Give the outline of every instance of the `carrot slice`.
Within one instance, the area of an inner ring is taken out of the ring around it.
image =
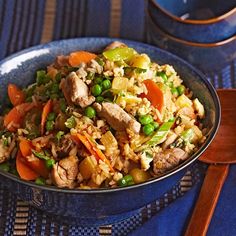
[[[91,61],[93,59],[97,57],[97,55],[86,51],[75,51],[77,52],[72,52],[69,56],[69,64],[74,67],[80,65],[82,63],[87,63]]]
[[[34,171],[27,165],[26,165],[20,150],[19,150],[17,154],[16,161],[16,167],[17,171],[20,176],[21,179],[28,180],[35,180],[38,176],[39,178],[39,174]]]
[[[41,176],[45,178],[47,178],[49,174],[49,170],[47,168],[45,164],[45,161],[36,157],[34,158],[31,157],[32,151],[34,148],[31,141],[26,139],[21,139],[19,145],[20,150],[23,157],[25,161],[25,164],[30,167],[30,168]]]
[[[23,156],[23,157],[30,156],[32,153],[33,146],[30,140],[29,140],[22,138],[19,143],[19,147],[21,152]]]
[[[147,94],[142,94],[141,97],[146,97],[151,103],[151,104],[161,112],[163,108],[164,104],[164,96],[162,91],[155,82],[149,79],[144,81],[143,82],[148,90]]]
[[[47,118],[48,114],[51,112],[52,108],[52,101],[53,100],[49,99],[43,108],[41,120],[41,132],[42,136],[44,132],[44,128]]]
[[[8,95],[11,102],[13,106],[16,106],[23,103],[25,100],[25,95],[22,90],[15,85],[13,84],[9,84],[8,87]]]
[[[23,103],[11,109],[9,113],[4,117],[4,125],[9,131],[14,132],[19,128],[21,127],[23,119],[26,113],[34,107],[34,104],[32,103]]]
[[[46,179],[47,179],[49,175],[49,171],[46,166],[45,163],[45,161],[41,159],[38,159],[36,156],[35,159],[31,160],[32,157],[28,156],[26,158],[25,156],[26,163],[30,168],[41,176],[45,178]]]
[[[94,151],[91,145],[85,136],[78,133],[74,135],[72,135],[73,140],[78,143],[80,142],[84,143],[83,144],[92,155],[96,157],[97,161],[98,160],[96,152]]]
[[[72,135],[72,136],[76,142],[78,140],[82,142],[89,152],[93,155],[94,155],[97,160],[101,159],[103,161],[108,165],[111,171],[114,171],[113,167],[111,166],[110,162],[102,152],[100,149],[98,149],[93,141],[91,141],[91,137],[86,133],[84,131],[84,135],[77,133],[76,135]]]

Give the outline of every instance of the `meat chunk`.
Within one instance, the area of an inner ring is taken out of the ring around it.
[[[71,138],[64,136],[66,137],[64,137],[60,140],[59,144],[55,146],[55,150],[59,159],[64,158],[69,155],[70,151],[73,149],[74,145],[74,143]]]
[[[139,133],[141,126],[142,125],[138,122],[127,113],[119,106],[116,104],[105,102],[104,101],[101,105],[97,103],[94,104],[94,106],[99,116],[100,116],[106,120],[112,128],[116,130],[117,131],[123,131],[127,129],[127,128],[131,130],[136,133]]]
[[[79,105],[83,108],[90,105],[91,104],[95,101],[95,97],[91,96],[89,96],[89,90],[86,84],[80,79],[78,77],[75,72],[71,72],[67,77],[67,78],[62,80],[60,86],[66,99],[69,104],[74,104]]]
[[[78,171],[78,161],[77,157],[73,156],[69,156],[69,157],[63,159],[54,165],[52,169],[51,175],[53,183],[57,186],[61,188],[65,187],[70,188],[74,188],[76,183],[75,181],[77,177]]]
[[[105,51],[113,49],[119,47],[127,47],[127,45],[119,41],[115,41],[113,42],[107,46],[104,50]]]
[[[54,64],[55,68],[59,69],[64,66],[69,66],[69,58],[68,56],[60,55],[59,57],[58,55]]]
[[[153,170],[156,175],[161,174],[169,170],[178,165],[181,161],[185,160],[188,156],[188,155],[186,152],[179,148],[175,148],[171,149],[168,149],[162,152],[155,155],[153,161]]]

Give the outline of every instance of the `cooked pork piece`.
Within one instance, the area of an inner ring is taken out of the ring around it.
[[[76,183],[75,182],[78,172],[78,158],[75,156],[70,156],[68,157],[63,159],[55,164],[52,169],[51,175],[53,183],[57,186],[62,188],[65,187],[70,188],[74,188]]]
[[[127,128],[135,132],[135,133],[139,133],[141,126],[142,125],[138,122],[122,109],[119,105],[107,102],[103,102],[101,105],[97,103],[94,104],[94,106],[99,116],[103,118],[108,122],[111,127],[117,131],[122,131],[127,129]]]
[[[186,159],[188,155],[186,152],[179,148],[175,148],[171,149],[168,149],[162,152],[155,155],[153,161],[153,170],[156,175],[161,174],[176,166],[182,161]]]
[[[104,51],[110,50],[118,47],[127,47],[127,45],[123,43],[118,41],[115,41],[113,42],[106,47]]]
[[[55,66],[55,68],[59,69],[64,66],[68,66],[69,64],[69,58],[68,56],[60,55],[61,56],[57,56],[54,66]]]
[[[62,80],[60,86],[66,99],[69,104],[74,104],[79,105],[83,108],[90,105],[91,104],[95,101],[95,97],[89,95],[89,90],[86,84],[80,79],[78,77],[75,72],[71,72],[67,77],[67,78]]]

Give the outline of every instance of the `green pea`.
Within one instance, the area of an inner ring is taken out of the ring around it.
[[[41,177],[38,177],[35,181],[36,184],[39,185],[45,185],[46,183],[45,184],[45,179]]]
[[[103,80],[103,78],[101,77],[96,77],[94,80],[94,84],[101,84]]]
[[[90,106],[88,108],[87,106],[84,112],[85,116],[89,117],[91,119],[95,117],[96,116],[96,112],[94,108]]]
[[[10,167],[9,163],[4,163],[0,164],[0,169],[6,172],[9,172],[10,168]]]
[[[47,119],[49,121],[54,121],[56,117],[56,114],[53,112],[52,112],[48,114]]]
[[[66,103],[64,99],[60,101],[60,109],[64,114],[66,111]]]
[[[46,123],[46,130],[48,131],[52,131],[54,127],[54,122],[50,120],[49,119]]]
[[[122,178],[118,181],[118,185],[122,187],[127,186],[127,183],[125,179],[123,178]]]
[[[97,96],[96,98],[96,102],[100,103],[104,101],[104,98],[101,96]]]
[[[148,136],[149,135],[151,135],[154,130],[154,126],[151,124],[145,124],[147,125],[143,126],[143,133]]]
[[[156,122],[152,122],[151,124],[153,125],[155,131],[159,126],[160,125]]]
[[[111,84],[110,80],[107,79],[102,82],[102,86],[103,90],[106,90],[111,88]]]
[[[167,82],[168,78],[166,74],[164,73],[166,72],[161,71],[163,72],[157,72],[157,76],[159,76],[164,80],[162,81]]]
[[[91,91],[94,96],[97,96],[101,94],[102,92],[102,87],[99,85],[97,84],[93,86],[91,90]]]
[[[51,169],[55,163],[55,160],[53,159],[49,159],[45,160],[46,167],[49,169]]]
[[[133,177],[131,175],[127,175],[125,176],[118,181],[118,185],[122,187],[134,184]]]
[[[153,119],[151,115],[144,115],[139,117],[139,121],[142,125],[146,125],[151,123],[152,121],[153,123]]]
[[[131,175],[127,175],[123,177],[127,183],[131,181],[133,181],[133,177]]]
[[[179,97],[179,93],[177,88],[173,87],[172,89],[171,87],[171,92],[173,95],[177,97],[178,95]]]
[[[185,90],[185,86],[183,85],[178,86],[177,88],[179,95],[180,95],[184,94]]]

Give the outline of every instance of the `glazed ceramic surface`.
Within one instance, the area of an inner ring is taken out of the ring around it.
[[[232,60],[236,58],[236,35],[226,40],[217,43],[209,44],[194,43],[179,39],[168,34],[161,30],[154,22],[150,14],[147,19],[147,39],[148,43],[153,44],[161,48],[171,52],[183,58],[204,72],[208,73],[216,71],[222,69],[226,65],[233,61]]]
[[[220,0],[185,0],[149,0],[148,5],[148,10],[154,21],[162,30],[176,37],[186,40],[194,42],[205,43],[211,43],[221,41],[231,37],[236,34],[236,0],[226,0],[228,1]]]
[[[155,61],[161,64],[167,63],[173,65],[178,73],[184,81],[185,85],[191,89],[204,105],[206,109],[206,117],[203,125],[209,128],[209,134],[206,141],[199,150],[186,161],[177,167],[165,174],[159,177],[140,184],[123,188],[88,190],[70,190],[47,186],[39,186],[31,182],[24,181],[6,172],[0,171],[0,180],[8,189],[37,208],[57,216],[61,221],[86,225],[107,224],[123,219],[131,214],[139,208],[158,198],[177,183],[186,171],[186,168],[196,161],[199,156],[207,148],[217,131],[220,119],[220,108],[218,98],[214,89],[204,76],[193,67],[181,59],[165,51],[149,45],[126,40],[121,40],[125,43],[134,48],[141,53],[147,53]],[[45,68],[49,64],[53,62],[57,55],[66,54],[76,50],[85,50],[100,53],[105,46],[115,40],[107,38],[80,38],[76,39],[58,41],[43,45],[33,47],[13,55],[7,58],[0,63],[0,91],[1,111],[4,107],[4,103],[6,99],[8,83],[14,83],[22,87],[32,83],[35,77],[35,71],[41,68]]]

